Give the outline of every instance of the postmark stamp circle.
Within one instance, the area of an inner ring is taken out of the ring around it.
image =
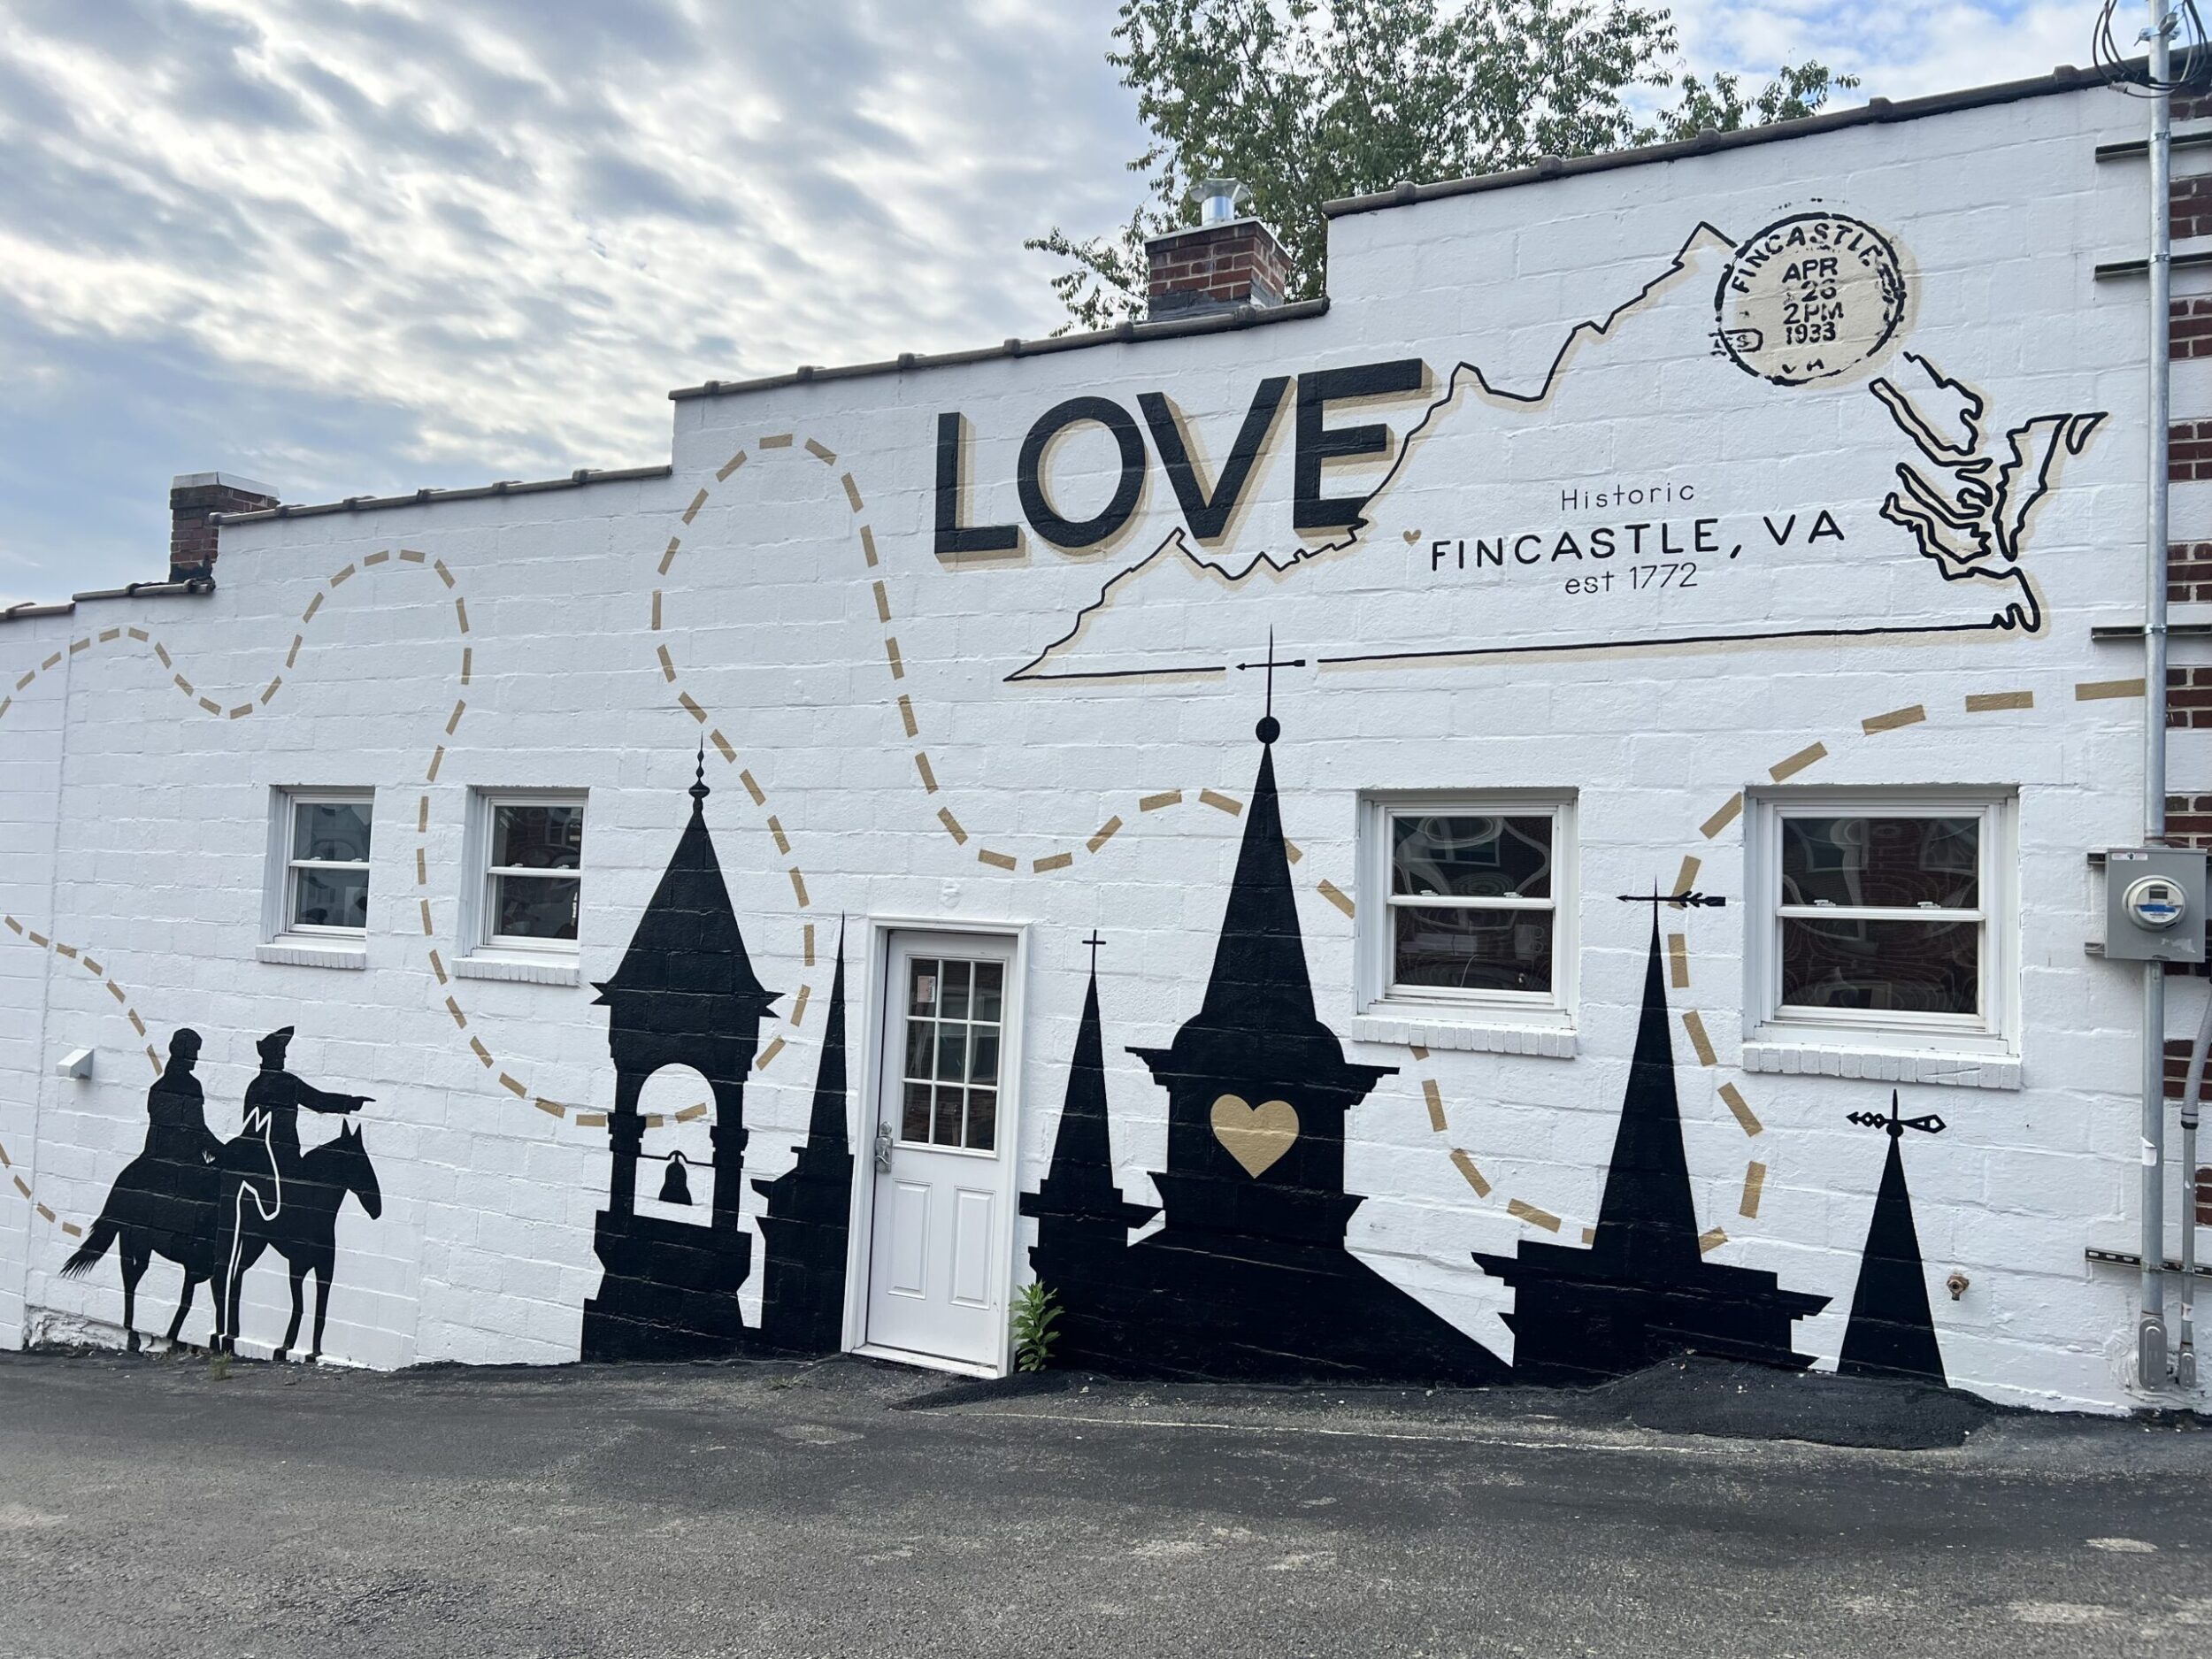
[[[1839,213],[1816,211],[1792,215],[1766,227],[1737,248],[1722,273],[1714,301],[1721,349],[1745,372],[1778,386],[1800,386],[1847,375],[1879,359],[1898,335],[1907,317],[1907,283],[1899,253],[1888,238],[1866,222]]]

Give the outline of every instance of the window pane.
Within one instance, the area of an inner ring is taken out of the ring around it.
[[[934,959],[913,958],[910,964],[910,1014],[930,1015],[936,1011],[941,964]]]
[[[908,1047],[903,1075],[909,1079],[928,1079],[932,1072],[932,1059],[934,1045],[934,1022],[910,1018],[907,1027]]]
[[[1782,901],[1785,904],[1978,909],[1980,818],[1973,817],[1790,817],[1782,818]]]
[[[496,867],[580,870],[584,812],[581,805],[539,806],[501,804],[495,807],[492,864]]]
[[[578,937],[580,882],[574,878],[501,876],[494,878],[495,933],[506,936],[573,941]]]
[[[1546,910],[1504,910],[1398,907],[1391,910],[1394,933],[1393,979],[1397,986],[1548,994],[1552,986],[1553,912]]]
[[[995,1143],[995,1091],[985,1087],[969,1090],[965,1144],[970,1149],[993,1150]]]
[[[1001,1020],[1003,964],[996,962],[979,962],[974,964],[974,1007],[972,1016],[975,1019],[995,1022]]]
[[[1782,1002],[1799,1007],[1973,1015],[1978,1012],[1980,923],[1788,918],[1782,921]]]
[[[980,1026],[974,1029],[970,1075],[972,1080],[980,1085],[995,1086],[998,1079],[999,1033],[995,1027]]]
[[[366,872],[297,868],[293,872],[292,905],[288,925],[325,927],[365,928],[368,882]]]
[[[935,1076],[941,1081],[957,1083],[965,1081],[967,1026],[963,1023],[946,1022],[938,1025],[938,1048]]]
[[[958,1146],[961,1141],[963,1112],[963,1090],[941,1084],[935,1088],[935,1109],[931,1138],[933,1144]]]
[[[372,806],[366,802],[350,803],[300,803],[294,804],[293,860],[365,863],[370,859]]]
[[[926,1142],[929,1139],[931,1108],[931,1088],[927,1083],[909,1082],[905,1085],[901,1133],[902,1141]]]
[[[1392,815],[1393,844],[1391,892],[1402,895],[1546,898],[1551,896],[1551,842],[1553,821],[1548,815]]]
[[[969,1017],[971,963],[949,959],[943,962],[940,995],[941,1003],[938,1010],[939,1018],[949,1019],[964,1019]]]

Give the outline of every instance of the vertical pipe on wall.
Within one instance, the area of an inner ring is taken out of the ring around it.
[[[2193,1045],[2182,1096],[2180,1162],[2182,1173],[2180,1273],[2177,1292],[2177,1325],[2173,1371],[2175,1383],[2182,1388],[2194,1388],[2197,1371],[2193,1338],[2193,1285],[2196,1263],[2196,1217],[2193,1188],[2200,1099],[2208,1054],[2212,1054],[2212,998],[2208,996]]]
[[[2146,843],[2157,844],[2164,838],[2166,784],[2166,672],[2170,251],[2170,108],[2167,94],[2172,19],[2166,0],[2149,0],[2149,106],[2148,390],[2145,647],[2144,811]],[[2165,990],[2163,964],[2154,961],[2143,964],[2143,1059],[2140,1159],[2141,1249],[2138,1371],[2143,1387],[2162,1387],[2168,1380],[2163,1281],[2164,1049]]]

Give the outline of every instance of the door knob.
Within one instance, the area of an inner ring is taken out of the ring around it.
[[[880,1172],[887,1172],[891,1170],[894,1139],[893,1133],[888,1125],[879,1121],[876,1128],[874,1153],[876,1169]]]

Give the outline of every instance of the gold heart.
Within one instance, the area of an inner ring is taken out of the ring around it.
[[[1408,530],[1402,533],[1404,541],[1409,545],[1417,544],[1422,534],[1417,528]]]
[[[1297,1111],[1289,1102],[1276,1098],[1254,1107],[1235,1094],[1225,1094],[1217,1098],[1210,1110],[1210,1125],[1217,1141],[1251,1177],[1257,1178],[1286,1155],[1301,1133]]]

